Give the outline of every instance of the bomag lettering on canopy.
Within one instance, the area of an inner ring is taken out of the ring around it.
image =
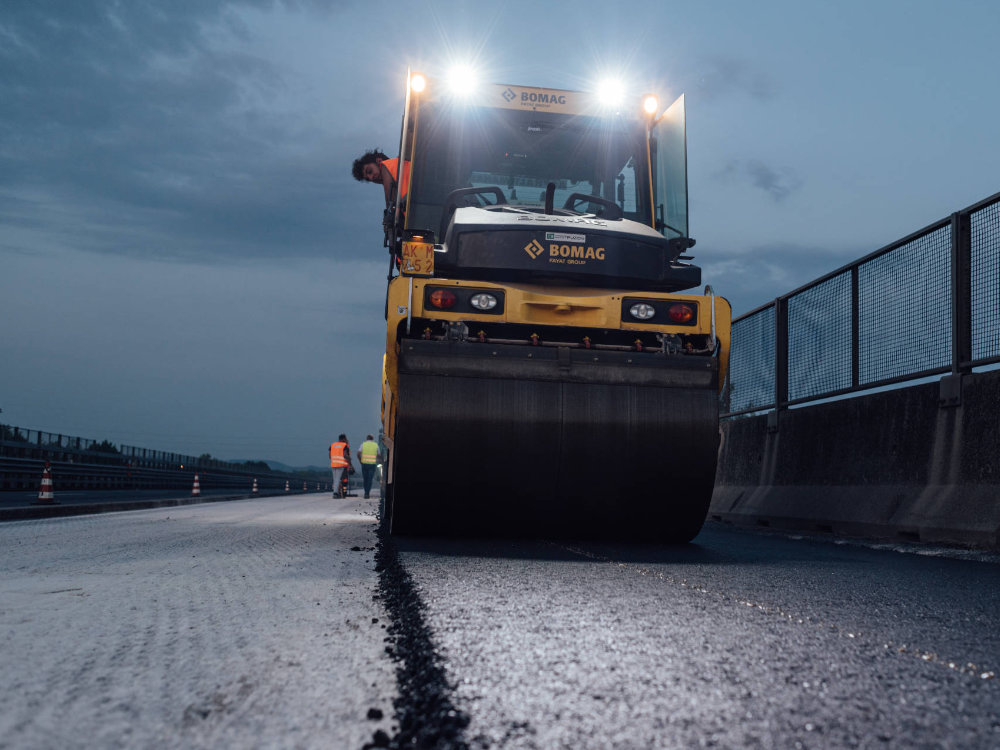
[[[701,269],[689,263],[685,117],[683,96],[663,111],[654,105],[634,116],[603,110],[585,93],[501,85],[488,87],[474,100],[452,100],[433,79],[415,88],[409,75],[399,157],[411,163],[409,191],[391,204],[386,239],[391,255],[386,309],[387,343],[384,364],[382,419],[387,452],[381,519],[393,534],[517,534],[691,540],[703,525],[713,487],[718,445],[718,395],[726,374],[731,313],[728,301],[711,293],[685,292],[701,285]]]

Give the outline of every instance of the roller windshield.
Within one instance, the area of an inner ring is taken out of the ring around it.
[[[501,190],[508,205],[498,210],[542,211],[548,183],[555,184],[553,207],[561,209],[573,195],[596,196],[617,206],[624,218],[649,224],[653,212],[649,204],[644,123],[615,116],[604,117],[536,111],[523,111],[485,107],[469,107],[459,110],[447,103],[429,102],[422,104],[416,131],[408,226],[436,230],[440,223],[445,197],[455,189],[474,187],[495,187]],[[577,199],[567,210],[576,213],[599,213],[608,206]],[[481,195],[470,206],[499,202],[495,196]]]

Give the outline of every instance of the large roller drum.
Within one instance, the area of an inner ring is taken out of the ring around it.
[[[717,360],[711,357],[600,352],[563,348],[497,347],[475,343],[406,340],[400,353],[397,420],[393,448],[393,473],[385,515],[393,534],[530,535],[621,538],[687,541],[697,534],[705,519],[713,488],[718,446]]]

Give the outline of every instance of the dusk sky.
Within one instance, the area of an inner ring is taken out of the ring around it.
[[[0,23],[0,423],[195,455],[325,465],[327,445],[343,430],[355,445],[378,429],[387,255],[382,245],[381,188],[353,181],[350,162],[368,147],[397,151],[406,67],[434,74],[469,60],[492,82],[586,90],[612,72],[627,80],[635,94],[687,95],[691,235],[704,281],[730,300],[737,315],[1000,190],[1000,77],[997,72],[1000,8],[996,0],[780,2],[470,2],[176,1],[3,0]]]

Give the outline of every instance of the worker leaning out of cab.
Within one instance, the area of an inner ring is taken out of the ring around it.
[[[351,469],[351,459],[349,443],[345,434],[340,434],[337,441],[331,444],[329,450],[331,468],[333,483],[333,497],[343,497],[345,496],[341,483],[342,475]]]
[[[398,158],[389,159],[383,152],[376,148],[366,152],[353,162],[352,173],[356,180],[381,184],[384,188],[387,205],[394,196],[397,185],[401,196],[405,197],[408,191],[410,171],[410,162],[404,162],[403,173],[400,181],[398,174]]]

